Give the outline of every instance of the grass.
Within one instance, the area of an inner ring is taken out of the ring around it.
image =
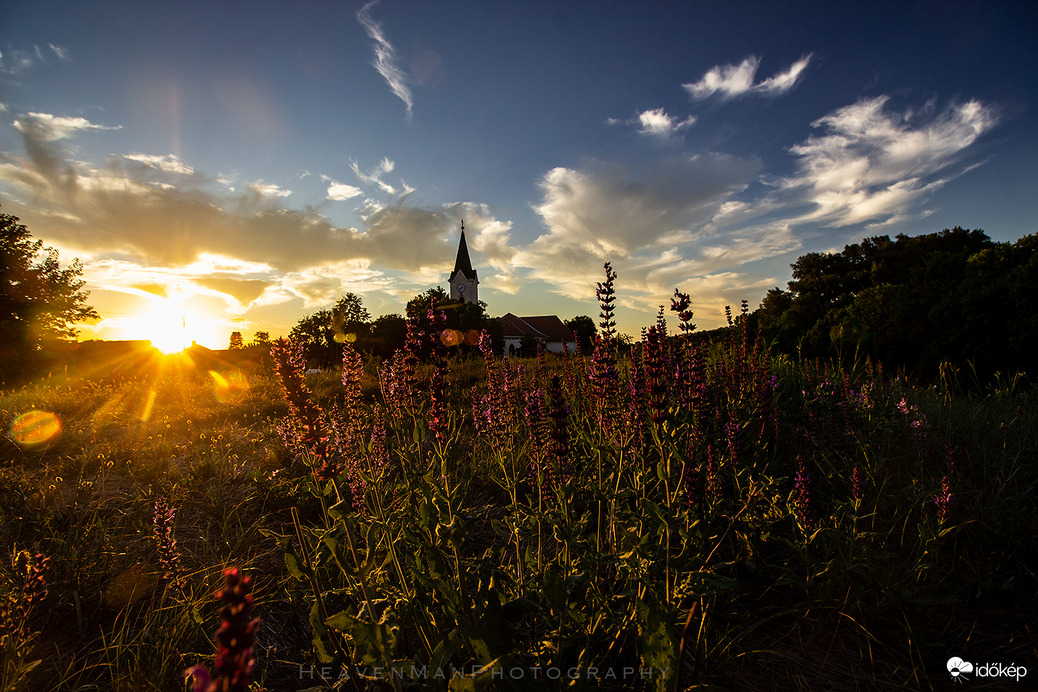
[[[883,376],[862,364],[848,370],[772,357],[739,333],[738,318],[728,340],[698,355],[673,339],[639,345],[603,378],[604,350],[583,359],[437,359],[416,369],[410,386],[385,397],[379,379],[386,366],[367,361],[354,391],[343,387],[339,371],[302,379],[296,393],[317,403],[331,443],[319,448],[300,431],[306,416],[288,405],[275,373],[201,372],[184,363],[138,378],[49,380],[1,394],[0,536],[7,555],[0,579],[4,618],[29,605],[27,629],[4,640],[3,690],[184,690],[183,670],[212,660],[219,617],[213,597],[223,568],[234,564],[253,577],[256,612],[262,621],[253,680],[267,689],[537,689],[562,687],[573,670],[581,689],[928,689],[948,684],[947,658],[1038,667],[1035,631],[1038,573],[1038,408],[1035,393],[1007,380],[981,394],[966,394]],[[179,587],[165,572],[154,538],[155,502],[162,497],[176,510],[173,532],[184,578]],[[27,446],[15,422],[30,410],[54,413],[62,433],[36,446]],[[28,604],[17,556],[45,554],[47,595]],[[370,674],[378,668],[425,671],[410,681]],[[296,437],[290,451],[276,428],[294,418]],[[659,671],[650,679],[626,674],[644,668]],[[953,502],[935,501],[947,487]]]

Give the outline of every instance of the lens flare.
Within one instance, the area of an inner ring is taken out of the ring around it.
[[[333,340],[337,343],[352,343],[356,341],[357,337],[355,333],[348,333],[336,332],[333,336]]]
[[[24,449],[30,450],[44,447],[58,438],[62,428],[60,420],[57,415],[49,411],[33,410],[16,417],[10,428],[10,436],[13,441]]]
[[[452,329],[446,329],[440,334],[440,339],[443,344],[450,347],[459,346],[463,341],[464,337],[459,331]]]
[[[465,331],[464,338],[464,343],[469,346],[478,346],[479,344],[480,335],[479,332],[473,329]]]
[[[213,381],[214,395],[218,402],[226,404],[238,401],[250,390],[250,383],[247,377],[238,371],[223,374],[214,370],[209,370],[209,374]]]

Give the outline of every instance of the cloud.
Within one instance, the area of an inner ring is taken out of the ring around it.
[[[281,198],[286,197],[291,195],[293,191],[282,188],[276,184],[272,183],[266,183],[261,180],[250,184],[249,187],[255,193],[263,197]]]
[[[678,132],[691,126],[695,121],[695,117],[691,116],[681,121],[665,113],[661,107],[653,110],[647,110],[639,114],[638,119],[640,126],[639,133],[662,138],[667,138]]]
[[[345,201],[363,194],[363,190],[355,186],[339,182],[325,175],[321,175],[322,181],[328,183],[327,194],[327,199],[333,201]]]
[[[749,94],[768,96],[774,96],[786,93],[795,87],[813,58],[812,53],[800,58],[785,71],[768,78],[761,82],[754,82],[760,62],[759,56],[749,56],[738,65],[732,64],[712,67],[698,82],[684,84],[683,87],[693,100],[704,100],[716,94],[725,100]]]
[[[914,203],[962,172],[948,171],[949,167],[958,161],[963,151],[998,122],[994,109],[975,101],[951,105],[935,116],[929,110],[897,112],[887,109],[889,96],[877,96],[843,107],[815,121],[812,126],[825,132],[789,149],[799,160],[796,175],[781,181],[781,187],[801,193],[815,207],[797,222],[822,222],[838,227],[861,223],[890,223],[904,218]]]
[[[118,130],[121,126],[112,127],[94,124],[81,117],[66,117],[43,113],[31,112],[26,115],[19,115],[14,122],[14,127],[27,139],[45,142],[49,142],[69,138],[81,131],[96,130]]]
[[[393,171],[395,167],[395,163],[386,156],[368,174],[361,171],[359,165],[355,160],[351,160],[350,165],[355,175],[363,182],[375,185],[384,192],[390,195],[395,195],[396,191],[394,187],[382,180],[383,176]]]
[[[413,99],[409,85],[409,80],[405,72],[398,64],[398,57],[395,49],[385,36],[380,22],[375,21],[369,13],[369,9],[377,4],[379,0],[371,0],[358,11],[357,16],[358,20],[364,28],[370,39],[374,40],[374,60],[373,64],[381,76],[385,79],[393,93],[405,103],[408,119],[413,114]]]
[[[128,160],[137,162],[164,172],[180,175],[190,175],[194,173],[194,169],[184,163],[175,154],[159,155],[135,154],[123,154],[122,157]]]
[[[44,47],[34,44],[31,50],[12,50],[5,54],[0,52],[0,73],[15,75],[30,69],[40,63],[48,63],[52,55],[62,61],[66,61],[70,59],[69,53],[64,47],[49,43]]]
[[[528,269],[533,277],[551,283],[559,294],[576,299],[587,299],[589,290],[601,278],[602,262],[609,261],[625,275],[625,288],[631,304],[650,311],[678,284],[693,277],[702,276],[789,245],[789,237],[763,242],[761,229],[738,233],[739,256],[718,256],[709,262],[699,255],[701,248],[721,243],[718,229],[711,227],[715,218],[729,210],[732,197],[744,190],[758,172],[759,163],[719,153],[665,158],[639,171],[616,163],[595,162],[582,169],[558,167],[548,172],[541,180],[542,200],[535,208],[548,230],[514,255],[514,264]]]
[[[200,277],[194,279],[194,283],[202,287],[232,297],[239,305],[248,305],[261,296],[267,288],[274,285],[272,281],[260,279],[242,279],[234,277]]]

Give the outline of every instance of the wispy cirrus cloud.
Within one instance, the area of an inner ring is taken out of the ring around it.
[[[362,171],[357,161],[351,159],[350,166],[357,178],[365,183],[374,185],[387,194],[392,195],[396,195],[396,189],[391,185],[383,180],[383,177],[394,170],[395,166],[395,162],[386,157],[384,157],[374,168],[367,172]]]
[[[812,136],[788,150],[798,158],[798,172],[780,183],[785,190],[797,192],[814,205],[813,210],[797,220],[801,222],[823,222],[836,228],[860,223],[881,224],[902,220],[920,200],[962,172],[950,170],[966,149],[998,122],[994,109],[975,100],[949,106],[942,112],[934,114],[932,103],[920,111],[910,110],[899,112],[888,109],[889,96],[876,96],[838,109],[811,124],[825,133]]]
[[[4,73],[14,75],[30,69],[40,63],[46,63],[55,58],[61,61],[66,61],[70,59],[69,52],[63,47],[52,43],[48,43],[44,46],[35,43],[31,49],[15,49],[0,53],[0,73]]]
[[[369,11],[380,0],[371,0],[357,12],[357,18],[369,37],[374,43],[374,59],[373,64],[378,72],[386,81],[393,93],[404,102],[408,119],[412,116],[414,103],[410,87],[410,80],[404,69],[399,66],[397,52],[393,45],[387,39],[380,22],[373,19]]]
[[[756,74],[760,64],[760,57],[751,55],[737,65],[729,64],[712,68],[697,82],[684,84],[683,87],[693,100],[704,100],[716,94],[725,100],[745,95],[775,96],[783,94],[794,88],[803,75],[813,58],[813,54],[808,54],[795,62],[786,70],[759,82],[755,82]]]

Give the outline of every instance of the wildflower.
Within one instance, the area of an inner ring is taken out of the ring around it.
[[[653,422],[660,424],[666,419],[667,409],[667,375],[665,371],[665,357],[663,341],[664,335],[654,326],[648,329],[644,360],[644,375],[649,404],[649,409]]]
[[[806,466],[803,460],[798,458],[798,471],[796,475],[794,487],[796,512],[797,518],[802,528],[806,533],[810,533],[812,527],[811,510],[811,476],[806,470]]]
[[[617,411],[617,402],[619,378],[614,350],[610,341],[600,335],[596,335],[594,352],[592,356],[589,375],[597,407],[597,423],[608,436],[612,432]]]
[[[708,503],[715,504],[719,502],[722,498],[722,493],[721,480],[719,476],[717,461],[712,445],[707,445],[707,452],[706,476],[705,491],[705,496]]]
[[[324,411],[312,400],[310,391],[305,384],[303,375],[305,364],[302,345],[292,343],[282,337],[271,345],[271,355],[274,360],[276,373],[282,385],[285,397],[289,404],[290,416],[278,424],[277,429],[287,447],[297,453],[308,452],[320,463],[314,474],[321,478],[330,478],[337,475],[328,421]]]
[[[239,568],[224,569],[224,587],[215,595],[223,604],[220,613],[222,622],[216,633],[217,647],[212,675],[205,666],[196,666],[185,673],[194,677],[194,692],[246,692],[255,662],[253,655],[259,619],[251,619],[253,597],[251,593],[251,577],[242,576]]]
[[[165,570],[164,578],[170,581],[178,589],[183,588],[183,572],[180,561],[181,555],[174,534],[174,522],[177,510],[169,504],[165,498],[159,498],[154,504],[153,529],[159,561]]]
[[[600,304],[601,310],[600,316],[602,320],[599,325],[606,340],[610,340],[615,334],[614,306],[615,296],[614,282],[617,277],[616,272],[612,270],[610,262],[606,262],[604,266],[606,277],[605,282],[597,282],[596,296]]]
[[[934,497],[934,503],[937,507],[938,519],[943,522],[947,517],[951,506],[955,504],[955,498],[951,490],[951,479],[949,475],[945,475],[941,481],[941,489]]]
[[[854,500],[859,501],[864,499],[864,482],[859,468],[857,465],[853,467],[852,474],[852,496]]]
[[[19,643],[24,643],[28,634],[28,619],[30,614],[48,594],[45,576],[48,570],[49,558],[40,553],[34,555],[25,550],[14,552],[11,562],[14,579],[13,589],[6,594],[6,599],[0,600],[0,632],[9,632],[13,634],[16,651]],[[0,638],[0,642],[7,638],[5,633]]]
[[[553,375],[550,382],[549,399],[550,439],[548,449],[549,470],[556,485],[564,484],[568,479],[569,443],[569,413],[562,388],[561,378],[557,375]]]
[[[683,334],[688,335],[697,327],[689,321],[693,318],[693,312],[691,309],[691,300],[689,295],[681,292],[675,288],[674,295],[671,304],[671,311],[676,312],[679,322],[679,327]]]

